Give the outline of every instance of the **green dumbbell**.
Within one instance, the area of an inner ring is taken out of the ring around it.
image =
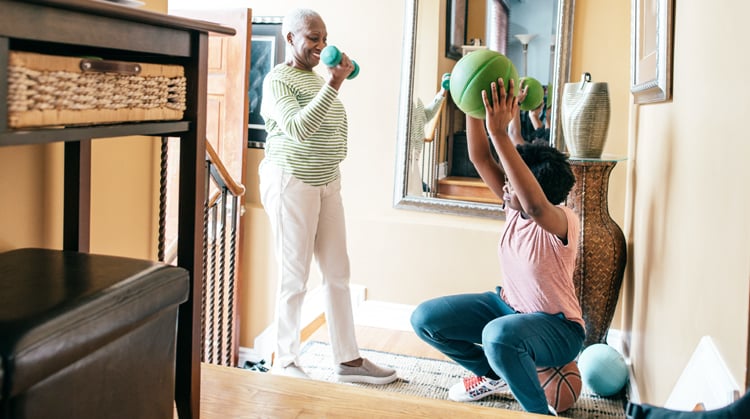
[[[333,67],[339,64],[341,60],[342,55],[338,48],[334,46],[329,45],[321,51],[321,59],[323,63],[329,67]],[[358,74],[360,69],[358,64],[352,59],[352,64],[354,65],[354,69],[349,75],[346,79],[351,79],[355,78]]]
[[[442,77],[441,86],[443,89],[448,90],[450,89],[450,81],[451,73],[444,73]]]

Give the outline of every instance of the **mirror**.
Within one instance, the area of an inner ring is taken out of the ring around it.
[[[447,98],[443,114],[434,121],[437,125],[435,140],[424,143],[419,159],[415,158],[410,139],[418,124],[414,122],[416,102],[429,104],[440,86],[442,73],[450,72],[457,60],[446,57],[446,43],[456,38],[450,27],[450,21],[466,22],[466,29],[466,52],[476,48],[473,41],[479,37],[479,48],[487,47],[504,53],[513,60],[521,77],[527,67],[529,76],[538,77],[531,69],[533,64],[540,68],[546,66],[544,73],[548,79],[539,81],[551,84],[550,143],[559,149],[564,150],[559,112],[563,85],[569,80],[574,0],[545,0],[551,9],[547,15],[547,28],[539,31],[550,31],[536,39],[545,43],[538,46],[529,41],[526,55],[522,53],[522,44],[515,34],[534,34],[537,29],[521,25],[513,19],[514,7],[538,7],[537,0],[469,0],[465,8],[455,8],[456,1],[406,0],[401,96],[399,104],[397,160],[394,193],[394,207],[447,214],[499,218],[503,216],[501,205],[493,196],[482,198],[481,193],[470,198],[440,192],[440,179],[446,179],[448,161],[453,155],[454,125],[463,126],[464,114],[454,108]],[[532,48],[545,48],[546,61],[540,63],[531,53]],[[423,188],[415,193],[409,186],[410,175],[413,182],[418,175]],[[478,33],[470,29],[472,21],[486,27]],[[459,17],[445,16],[457,12],[467,14]],[[426,130],[429,138],[430,126],[428,122]],[[446,34],[445,38],[439,37],[440,33]],[[476,181],[483,186],[480,178]]]

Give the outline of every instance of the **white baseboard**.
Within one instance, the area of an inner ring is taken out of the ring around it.
[[[272,355],[274,351],[274,334],[273,325],[268,325],[255,339],[253,348],[248,348],[240,347],[240,354],[242,354],[243,349],[250,351],[266,361],[267,364],[270,364],[272,359]]]
[[[628,368],[628,374],[629,376],[627,386],[628,401],[635,403],[640,403],[640,395],[631,360],[624,353],[624,337],[622,332],[617,329],[608,329],[606,342],[620,353],[623,357]]]

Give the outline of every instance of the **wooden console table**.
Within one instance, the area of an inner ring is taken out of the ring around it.
[[[178,265],[190,271],[191,285],[189,300],[179,307],[177,342],[175,399],[179,417],[199,417],[200,386],[201,310],[203,260],[205,183],[205,151],[208,32],[234,36],[234,29],[211,23],[166,15],[95,0],[42,0],[22,1],[0,0],[0,147],[57,142],[65,142],[64,217],[63,250],[89,252],[90,214],[91,140],[137,135],[180,138],[180,164],[178,242]],[[8,122],[8,64],[10,51],[24,51],[67,56],[91,56],[183,66],[187,80],[187,107],[182,120],[141,122],[44,129],[10,129]]]

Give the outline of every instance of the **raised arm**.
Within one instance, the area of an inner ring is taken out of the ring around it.
[[[442,110],[443,105],[445,102],[445,98],[447,94],[446,90],[441,88],[436,94],[430,103],[424,107],[425,122],[428,122],[440,114],[440,110]]]
[[[480,176],[490,189],[498,198],[502,199],[504,194],[503,189],[505,176],[503,170],[494,159],[490,150],[489,140],[486,133],[483,121],[472,117],[467,114],[466,117],[467,139],[467,144],[470,161],[472,162]]]
[[[512,119],[508,128],[508,133],[513,143],[517,145],[526,143],[522,134],[521,115],[519,111]]]
[[[549,202],[535,177],[518,152],[507,132],[507,125],[518,112],[518,103],[516,97],[512,94],[514,87],[512,79],[510,83],[511,94],[506,94],[502,79],[496,83],[492,83],[491,87],[492,95],[492,104],[490,104],[486,91],[482,92],[483,99],[486,111],[486,126],[506,175],[524,212],[532,218],[539,226],[561,238],[567,238],[567,219],[563,210]]]
[[[537,130],[545,126],[541,120],[541,115],[544,105],[542,102],[536,109],[529,111],[529,118],[531,122],[534,129]]]

